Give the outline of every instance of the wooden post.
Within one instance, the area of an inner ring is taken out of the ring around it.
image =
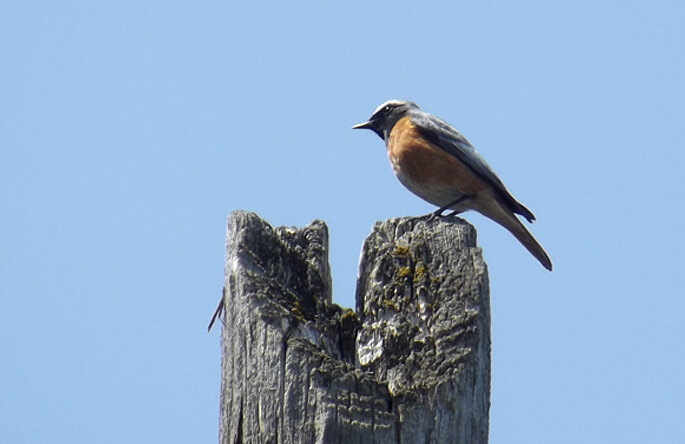
[[[239,211],[230,214],[227,228],[220,409],[220,443],[487,443],[488,433],[490,378],[490,318],[487,270],[476,242],[475,228],[460,219],[399,218],[377,223],[363,245],[356,295],[356,312],[332,304],[327,227],[318,220],[301,229],[281,227],[274,229],[255,214]]]

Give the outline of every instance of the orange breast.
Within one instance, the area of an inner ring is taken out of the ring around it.
[[[488,188],[487,184],[471,169],[454,156],[422,138],[407,116],[397,121],[390,134],[386,146],[389,160],[398,179],[409,189],[423,199],[440,206],[448,204],[464,194],[471,195],[480,194]]]

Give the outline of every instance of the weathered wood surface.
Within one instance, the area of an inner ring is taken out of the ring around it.
[[[487,270],[476,242],[475,229],[461,219],[400,218],[376,223],[363,248],[356,293],[357,313],[331,304],[331,280],[328,262],[328,233],[324,222],[316,221],[301,229],[281,227],[274,229],[252,212],[233,212],[228,219],[225,278],[219,442],[224,443],[486,443],[488,434],[490,379],[490,318]]]

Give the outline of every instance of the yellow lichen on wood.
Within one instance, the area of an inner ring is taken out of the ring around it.
[[[348,308],[344,308],[341,317],[342,320],[347,320],[352,318],[356,318],[356,314],[353,310]]]
[[[396,245],[393,252],[396,255],[401,256],[405,256],[409,255],[409,251],[408,247],[404,246]]]
[[[416,282],[422,279],[426,274],[426,268],[425,266],[421,261],[415,268],[413,277],[413,281]]]
[[[411,268],[409,267],[400,267],[397,272],[397,276],[400,278],[406,277],[407,276],[411,274]]]

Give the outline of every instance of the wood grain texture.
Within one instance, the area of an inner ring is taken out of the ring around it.
[[[318,220],[303,228],[273,228],[253,213],[235,212],[229,216],[226,251],[225,308],[222,331],[222,357],[219,442],[226,443],[441,443],[446,442],[487,443],[490,383],[490,320],[487,271],[475,241],[475,229],[460,219],[450,221],[403,218],[377,223],[364,243],[356,295],[357,313],[332,305],[327,227]]]

